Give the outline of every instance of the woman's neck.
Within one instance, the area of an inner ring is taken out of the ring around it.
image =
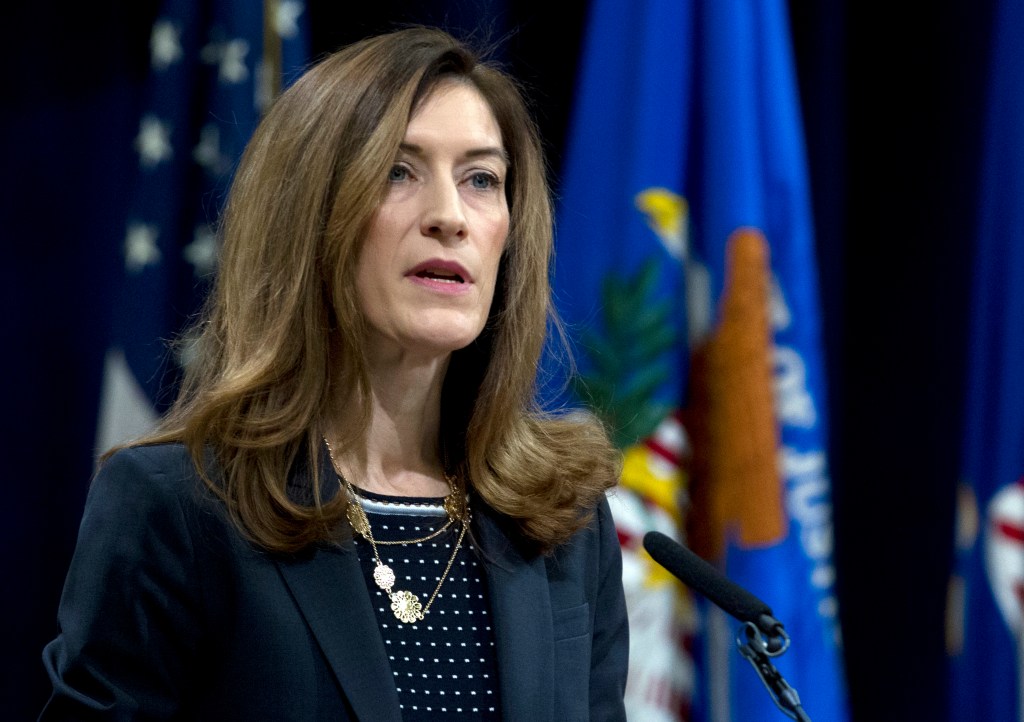
[[[389,363],[387,359],[376,359],[370,365],[370,418],[364,446],[336,454],[335,459],[341,470],[353,484],[367,490],[389,495],[408,496],[445,496],[449,491],[438,454],[441,392],[448,359],[423,364]],[[351,404],[341,404],[337,424],[346,424],[344,409],[351,408]]]

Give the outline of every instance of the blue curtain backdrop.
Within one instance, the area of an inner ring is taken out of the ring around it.
[[[103,355],[109,332],[110,296],[106,281],[117,274],[122,229],[118,212],[127,202],[134,162],[130,141],[136,124],[147,53],[145,28],[151,20],[151,7],[133,4],[121,12],[100,7],[61,7],[55,18],[26,6],[16,10],[10,27],[15,29],[3,55],[7,97],[0,118],[0,142],[3,148],[0,230],[4,252],[1,289],[5,307],[0,328],[5,346],[3,373],[7,412],[0,415],[5,459],[4,487],[11,494],[0,512],[0,551],[9,580],[0,604],[5,643],[0,678],[0,716],[9,719],[34,719],[46,698],[40,646],[55,633],[56,605],[79,522],[92,462]]]

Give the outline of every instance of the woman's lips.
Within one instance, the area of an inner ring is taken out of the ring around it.
[[[456,262],[439,259],[431,259],[419,264],[406,273],[406,278],[420,285],[433,290],[451,294],[459,294],[468,291],[472,284],[472,278],[466,269]]]

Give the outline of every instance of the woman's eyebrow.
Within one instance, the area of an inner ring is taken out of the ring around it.
[[[508,155],[505,149],[499,146],[485,146],[483,147],[470,149],[463,153],[463,157],[470,159],[485,157],[493,157],[509,165],[510,163]],[[399,146],[400,151],[419,157],[423,157],[426,154],[421,146],[413,143],[403,142]]]

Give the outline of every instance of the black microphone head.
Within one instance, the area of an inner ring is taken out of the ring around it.
[[[730,580],[712,565],[688,549],[661,532],[651,531],[644,535],[643,546],[654,560],[694,590],[740,621],[756,623],[762,615],[774,616],[768,605],[754,595]]]

